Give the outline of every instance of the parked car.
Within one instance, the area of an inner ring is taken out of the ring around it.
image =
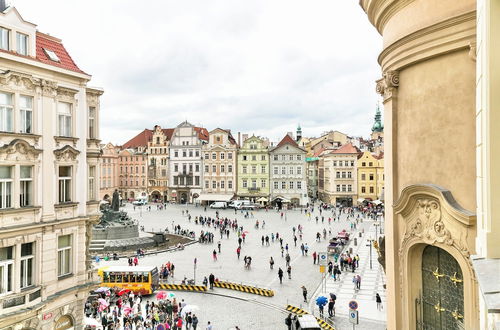
[[[143,199],[139,200],[137,200],[132,203],[134,205],[138,206],[142,205],[146,205],[147,204],[147,200]]]
[[[237,208],[240,210],[255,210],[259,208],[259,205],[255,204],[250,204],[250,203],[248,204],[242,204]]]
[[[223,209],[227,208],[227,203],[225,202],[215,202],[211,204],[210,203],[210,208],[213,209]]]

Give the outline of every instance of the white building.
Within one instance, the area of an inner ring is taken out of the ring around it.
[[[292,137],[287,134],[278,144],[276,147],[270,150],[270,165],[271,203],[279,207],[284,204],[299,205],[306,205],[308,201],[306,162],[306,151],[298,146]]]
[[[169,188],[168,192],[170,197],[169,200],[180,203],[195,203],[200,195],[202,188],[202,148],[203,144],[207,143],[209,134],[205,128],[196,127],[186,121],[175,127],[170,143],[169,160]]]
[[[92,76],[79,69],[57,38],[38,32],[35,25],[24,20],[15,8],[2,8],[0,10],[0,229],[0,329],[74,329],[82,324],[83,308],[88,291],[94,282],[88,251],[89,237],[92,223],[98,221],[99,162],[99,98],[103,90],[86,87]]]

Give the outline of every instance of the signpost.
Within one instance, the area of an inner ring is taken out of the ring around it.
[[[319,252],[318,255],[318,264],[321,266],[326,266],[327,264],[327,253],[325,252]]]
[[[348,305],[349,307],[349,320],[353,325],[353,330],[355,329],[355,326],[359,324],[359,312],[357,311],[358,307],[358,305],[357,301],[353,300],[351,300]]]

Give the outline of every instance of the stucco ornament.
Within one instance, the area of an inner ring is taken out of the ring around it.
[[[38,160],[38,156],[43,151],[30,145],[27,141],[20,139],[15,139],[11,141],[11,142],[0,147],[0,160],[11,161],[34,161]]]
[[[54,151],[55,156],[57,161],[75,161],[80,153],[81,152],[72,147],[68,145],[67,145],[63,147],[63,148],[55,150]]]
[[[393,97],[394,94],[399,86],[399,71],[390,70],[383,73],[383,77],[376,81],[376,92],[384,97],[384,101],[385,101]]]
[[[1,74],[0,75],[0,85],[6,85],[13,89],[24,91],[35,91],[37,86],[40,86],[40,80],[35,78],[31,75],[14,71],[8,70]]]

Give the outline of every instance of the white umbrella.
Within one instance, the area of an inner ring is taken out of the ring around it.
[[[91,318],[86,317],[84,320],[84,325],[87,325],[93,327],[102,328],[102,326],[98,320]]]
[[[181,316],[183,316],[187,313],[191,312],[192,313],[199,310],[199,307],[195,305],[185,305],[181,312]]]

